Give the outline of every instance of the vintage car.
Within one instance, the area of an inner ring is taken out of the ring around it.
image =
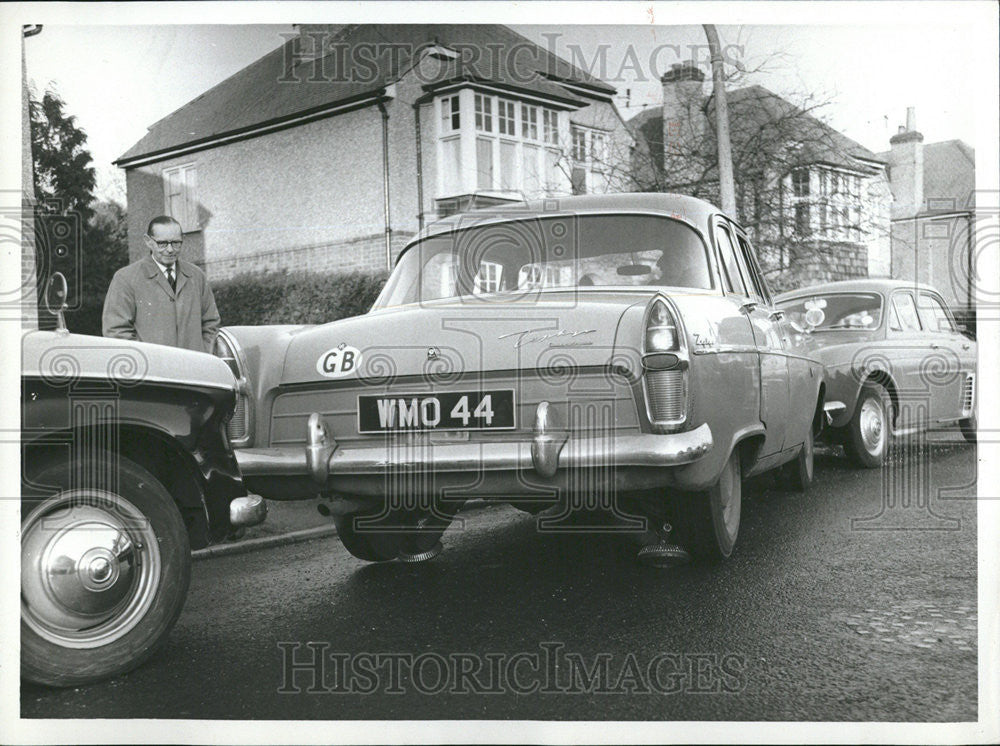
[[[76,686],[125,672],[149,657],[164,639],[180,613],[188,589],[192,548],[202,547],[265,519],[266,503],[258,496],[247,495],[225,429],[236,405],[237,383],[228,365],[212,355],[156,345],[67,333],[60,308],[56,331],[31,331],[22,338],[21,671],[25,680],[52,686]]]
[[[665,193],[573,197],[470,212],[443,219],[422,232],[403,249],[381,294],[368,314],[312,327],[225,327],[220,334],[224,357],[235,363],[250,392],[229,435],[249,490],[274,500],[323,496],[347,551],[367,561],[428,559],[440,550],[439,537],[463,502],[472,497],[506,502],[540,516],[539,530],[565,530],[581,524],[569,515],[613,514],[622,530],[638,531],[645,525],[703,557],[725,558],[733,551],[739,529],[742,478],[781,466],[801,490],[812,479],[814,439],[823,422],[824,389],[821,365],[795,346],[789,327],[775,308],[744,230],[705,201]],[[639,558],[658,565],[656,546],[645,544]]]
[[[957,325],[938,291],[927,285],[902,280],[868,279],[834,282],[781,294],[775,302],[795,329],[795,339],[805,343],[826,368],[826,408],[831,422],[823,437],[843,445],[846,453],[861,467],[880,467],[887,458],[893,438],[934,427],[958,425],[968,442],[976,442],[976,343]]]

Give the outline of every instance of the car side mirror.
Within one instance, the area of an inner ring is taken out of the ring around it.
[[[64,312],[67,308],[68,284],[65,276],[60,272],[55,272],[49,279],[45,289],[44,299],[47,310],[57,318],[56,332],[64,335],[69,333],[66,325]]]

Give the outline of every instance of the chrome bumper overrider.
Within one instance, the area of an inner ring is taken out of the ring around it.
[[[532,470],[544,477],[553,477],[560,468],[581,468],[611,465],[649,467],[678,466],[696,461],[713,448],[712,432],[707,423],[691,431],[669,434],[646,434],[618,435],[608,438],[573,438],[555,419],[547,401],[537,407],[532,437],[523,441],[414,444],[398,444],[384,440],[360,447],[340,447],[317,413],[310,415],[306,448],[260,448],[238,449],[235,454],[244,477],[309,475],[316,484],[324,485],[331,474],[380,474],[389,469],[447,472],[468,471]]]

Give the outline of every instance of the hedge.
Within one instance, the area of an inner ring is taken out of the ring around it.
[[[388,277],[385,273],[322,273],[281,271],[245,273],[223,282],[213,283],[213,291],[223,325],[306,324],[322,323],[367,313]]]

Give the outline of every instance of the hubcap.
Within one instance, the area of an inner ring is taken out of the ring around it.
[[[22,620],[44,639],[64,647],[91,648],[107,644],[123,636],[139,622],[151,604],[159,586],[160,556],[156,537],[146,517],[132,504],[120,496],[94,490],[78,490],[61,493],[42,504],[27,517],[22,528]]]
[[[867,452],[874,456],[879,455],[883,449],[885,437],[885,413],[879,402],[869,398],[863,402],[859,418],[859,428],[862,441]]]

